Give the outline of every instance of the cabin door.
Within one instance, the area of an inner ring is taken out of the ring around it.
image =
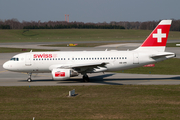
[[[133,64],[139,64],[139,58],[138,53],[133,53]]]
[[[31,54],[27,54],[29,55],[26,55],[25,62],[26,67],[27,66],[31,66],[32,65],[31,60]]]

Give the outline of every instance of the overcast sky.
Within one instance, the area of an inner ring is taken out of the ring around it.
[[[102,22],[106,22],[108,23],[112,21],[117,21],[115,22],[124,21],[148,21],[166,19],[180,19],[180,0],[0,0],[0,19],[2,20],[15,18],[22,22],[23,20],[28,21],[37,21],[39,20],[43,22],[48,21],[65,21],[65,14],[69,14],[69,21],[88,22],[95,22],[93,23]]]

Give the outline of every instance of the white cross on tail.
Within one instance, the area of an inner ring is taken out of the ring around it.
[[[166,38],[166,33],[163,34],[162,31],[162,29],[157,29],[157,34],[153,34],[153,38],[157,38],[157,42],[160,43],[162,42],[162,38]]]

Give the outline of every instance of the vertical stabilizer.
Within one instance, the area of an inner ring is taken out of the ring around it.
[[[142,51],[148,50],[148,51],[152,50],[162,52],[165,50],[166,45],[169,33],[170,28],[172,21],[173,20],[162,20],[152,32],[142,44],[140,47],[135,50],[135,51],[144,50]]]

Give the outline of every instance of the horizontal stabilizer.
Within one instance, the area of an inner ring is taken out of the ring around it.
[[[175,57],[175,54],[170,52],[165,52],[161,53],[154,54],[150,57],[153,58],[162,57],[171,56]]]

